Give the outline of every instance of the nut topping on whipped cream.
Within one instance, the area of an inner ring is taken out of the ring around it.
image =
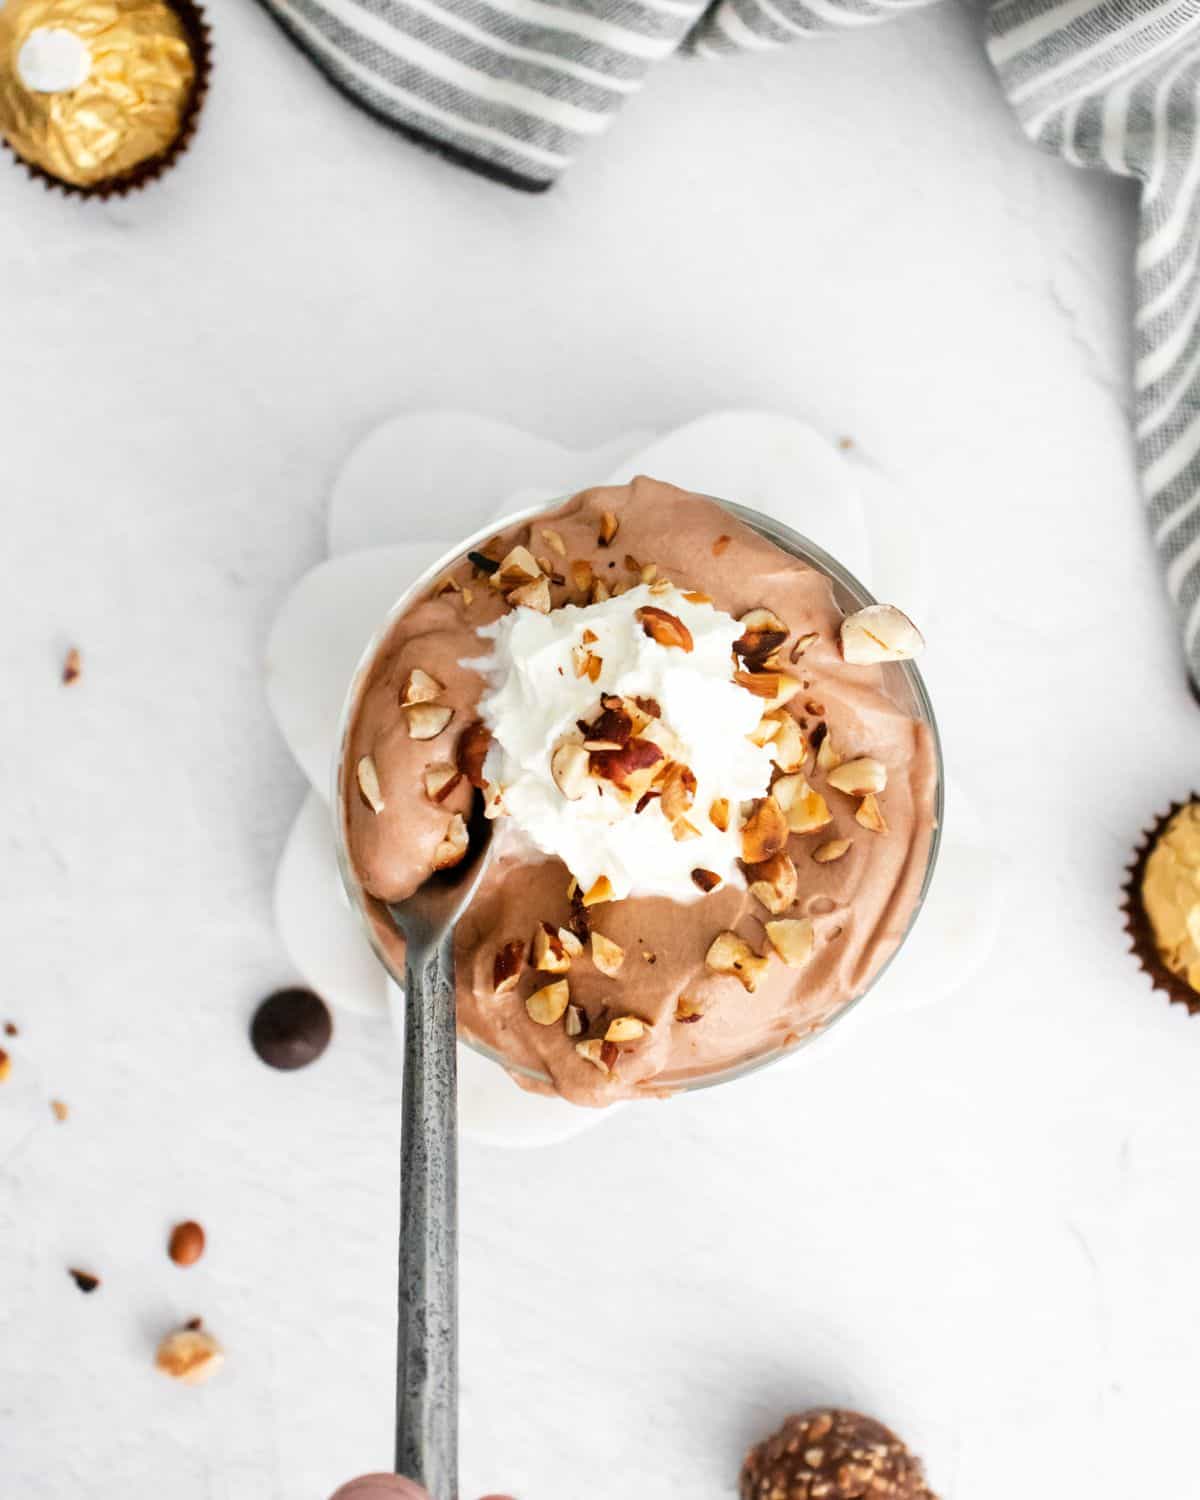
[[[469,662],[489,684],[478,708],[494,739],[484,771],[487,781],[504,785],[510,836],[522,837],[547,854],[557,855],[578,878],[586,905],[645,893],[691,902],[704,894],[691,872],[711,871],[719,884],[736,881],[739,857],[758,864],[781,847],[789,831],[782,811],[772,805],[752,819],[748,831],[737,828],[728,808],[765,799],[777,754],[789,766],[804,754],[803,735],[789,714],[770,726],[785,748],[755,745],[750,737],[762,718],[762,700],[735,681],[731,665],[734,644],[745,638],[748,626],[706,603],[692,602],[673,585],[649,604],[650,585],[638,583],[625,593],[588,606],[564,605],[542,619],[523,611],[508,614],[479,633],[493,645],[489,656]],[[579,674],[580,650],[599,662],[598,681]],[[778,699],[781,674],[766,674],[769,699]],[[607,895],[595,895],[596,883],[607,877]]]

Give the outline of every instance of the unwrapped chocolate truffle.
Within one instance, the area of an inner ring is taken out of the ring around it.
[[[206,85],[208,65],[207,32],[200,11],[185,0],[7,0],[0,8],[0,137],[33,174],[71,191],[101,195],[142,185],[168,167],[187,145]]]
[[[743,1464],[739,1489],[741,1500],[937,1500],[924,1482],[921,1465],[894,1433],[875,1420],[851,1411],[818,1408],[789,1417],[778,1432],[751,1450]]]
[[[1174,804],[1147,833],[1130,869],[1125,891],[1126,924],[1135,954],[1155,985],[1194,1014],[1200,1010],[1200,799],[1193,796],[1192,800]]]

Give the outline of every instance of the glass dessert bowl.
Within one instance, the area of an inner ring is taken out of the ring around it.
[[[390,976],[403,985],[404,950],[387,908],[466,852],[467,819],[482,797],[494,831],[494,857],[455,938],[460,1035],[525,1086],[591,1105],[712,1085],[764,1065],[824,1030],[871,989],[911,930],[932,879],[942,820],[943,766],[932,706],[911,656],[922,642],[906,616],[881,605],[834,559],[775,519],[641,478],[510,517],[458,546],[403,593],[364,654],[349,689],[340,731],[334,804],[339,865],[349,898]]]

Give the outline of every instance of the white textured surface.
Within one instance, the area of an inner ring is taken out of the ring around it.
[[[269,723],[259,676],[269,621],[293,580],[325,554],[325,497],[338,460],[377,419],[403,405],[476,408],[582,447],[632,426],[663,427],[715,406],[776,406],[852,434],[936,514],[937,607],[927,664],[951,758],[1009,829],[1017,877],[1006,943],[959,1003],[863,1024],[851,1041],[756,1083],[622,1114],[604,1129],[534,1156],[470,1147],[464,1153],[464,1498],[499,1483],[526,1500],[714,1500],[729,1495],[741,1448],[792,1407],[817,1397],[862,1403],[908,1434],[947,1496],[1178,1494],[1200,1342],[1194,1177],[1200,1026],[1148,994],[1126,958],[1114,908],[1124,854],[1143,819],[1195,780],[1200,721],[1184,686],[1133,487],[1124,420],[1132,201],[1126,188],[1077,175],[1022,143],[978,54],[971,17],[951,9],[782,55],[665,68],[552,197],[531,202],[451,171],[351,112],[253,9],[217,0],[218,78],[200,139],[171,181],[125,204],[80,206],[0,172],[0,431],[4,449],[0,759],[3,793],[2,1009],[24,1026],[0,1105],[0,1489],[37,1500],[119,1493],[187,1500],[320,1499],[340,1479],[388,1460],[399,1079],[385,1022],[339,1015],[336,1043],[319,1067],[288,1078],[263,1071],[241,1036],[258,995],[289,977],[271,922],[271,878],[304,785]],[[148,1366],[158,1332],[202,1312],[231,1351],[223,1377],[202,1392],[171,1387]],[[208,1224],[211,1255],[181,1273],[160,1252],[166,1224],[183,1213]],[[58,663],[72,640],[84,649],[84,679],[63,691]],[[84,1300],[62,1269],[91,1263],[106,1283]],[[67,1125],[49,1119],[48,1095],[73,1105]]]

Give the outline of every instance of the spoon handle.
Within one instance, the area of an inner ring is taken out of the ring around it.
[[[449,945],[422,948],[410,940],[407,963],[403,1096],[396,1443],[396,1473],[422,1484],[434,1500],[457,1500],[457,1426],[458,1422],[456,1006]]]

